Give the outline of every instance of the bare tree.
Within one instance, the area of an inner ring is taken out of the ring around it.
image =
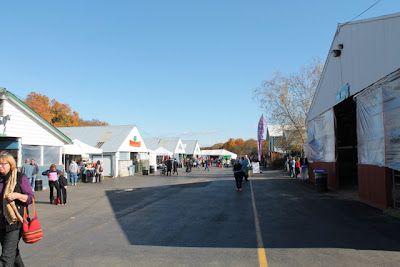
[[[296,140],[300,147],[306,140],[306,128],[305,121],[316,89],[322,72],[323,66],[318,59],[314,59],[312,63],[305,65],[300,68],[299,72],[295,73],[284,74],[280,71],[273,72],[271,80],[263,81],[261,87],[254,89],[253,94],[253,99],[259,101],[261,108],[265,110],[268,124],[278,124],[286,127],[286,140]],[[298,145],[292,144],[286,144],[296,149]]]

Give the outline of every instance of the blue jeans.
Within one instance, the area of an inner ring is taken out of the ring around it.
[[[35,183],[37,175],[32,175],[32,179],[31,177],[30,182],[32,190],[36,189],[35,188]]]
[[[78,173],[70,173],[71,179],[71,184],[73,184],[73,185],[77,183],[77,177],[78,179],[77,174]]]
[[[292,177],[293,175],[293,178],[295,174],[294,173],[294,167],[290,166],[290,176]]]

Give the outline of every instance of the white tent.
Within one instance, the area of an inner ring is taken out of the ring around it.
[[[64,145],[63,148],[63,154],[72,155],[80,155],[97,154],[101,154],[103,153],[102,149],[94,147],[91,146],[82,142],[77,139],[73,139],[73,144]]]
[[[162,147],[160,147],[155,150],[157,156],[172,156],[173,154],[173,153]]]
[[[201,151],[201,155],[206,156],[218,156],[220,157],[225,156],[229,156],[233,159],[235,159],[237,158],[237,154],[234,153],[226,150],[224,149],[218,149],[214,150],[203,150]]]

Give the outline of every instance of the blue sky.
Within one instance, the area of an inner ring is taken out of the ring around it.
[[[96,118],[108,122],[112,125],[137,125],[143,137],[180,137],[186,140],[199,140],[200,146],[205,146],[220,142],[225,142],[230,138],[257,139],[257,123],[263,112],[252,98],[252,91],[277,70],[287,73],[294,72],[318,56],[324,63],[338,23],[349,21],[373,4],[377,0],[296,1],[240,0],[201,0],[93,1],[45,1],[1,1],[0,46],[0,87],[4,87],[22,99],[32,91],[69,105],[84,119]],[[400,0],[383,0],[357,19],[362,19],[400,12]]]

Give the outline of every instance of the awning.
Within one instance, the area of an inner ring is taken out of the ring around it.
[[[173,153],[169,151],[162,147],[160,147],[155,150],[157,156],[172,156],[173,154]]]
[[[63,148],[63,154],[72,155],[80,155],[97,154],[101,154],[103,153],[102,149],[94,147],[91,146],[82,142],[77,139],[73,139],[73,144],[64,145]]]

